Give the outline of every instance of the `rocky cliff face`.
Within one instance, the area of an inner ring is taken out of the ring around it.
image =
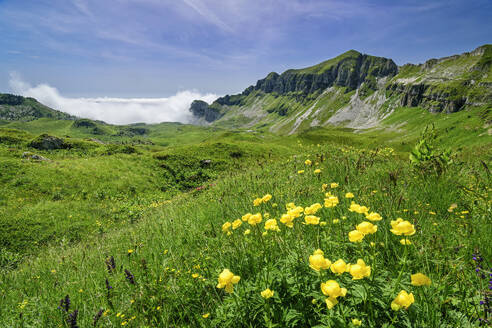
[[[288,70],[280,75],[274,72],[270,73],[266,78],[259,80],[253,90],[260,90],[266,93],[275,92],[279,94],[295,93],[308,94],[324,90],[332,86],[346,87],[349,91],[357,88],[363,83],[371,80],[371,79],[396,75],[398,71],[397,65],[390,59],[362,54],[355,51],[351,51],[343,55],[341,59],[331,63],[329,61],[310,68],[298,70]]]
[[[191,105],[189,109],[193,114],[195,117],[204,119],[208,122],[212,122],[216,120],[221,116],[219,112],[216,108],[209,106],[209,104],[204,101],[200,100],[194,100]]]

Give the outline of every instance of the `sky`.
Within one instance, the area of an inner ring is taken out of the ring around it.
[[[426,60],[470,51],[481,45],[492,42],[492,0],[443,0],[411,1],[382,0],[376,1],[350,0],[73,0],[0,0],[0,91],[32,96],[52,107],[74,114],[120,124],[141,121],[150,123],[165,120],[189,121],[188,107],[193,99],[202,99],[209,102],[221,95],[238,93],[273,71],[280,73],[290,68],[299,68],[313,65],[352,49],[368,54],[392,58],[397,64],[420,63]]]

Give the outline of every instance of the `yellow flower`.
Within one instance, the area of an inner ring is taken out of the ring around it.
[[[408,294],[405,290],[402,290],[392,302],[391,304],[391,308],[395,311],[397,311],[403,308],[407,309],[413,302],[414,304],[414,297],[412,293]]]
[[[265,203],[269,201],[272,197],[272,195],[271,194],[267,194],[265,195],[261,198],[261,199],[263,203]]]
[[[324,270],[328,269],[331,265],[331,263],[328,259],[324,258],[324,254],[322,250],[318,249],[313,253],[314,254],[309,256],[309,258],[310,268],[311,268],[316,271]]]
[[[448,212],[454,212],[452,211],[458,207],[459,206],[455,203],[453,203],[453,205],[452,203],[448,209]]]
[[[369,277],[371,273],[371,267],[366,265],[364,261],[362,259],[358,259],[356,264],[350,264],[348,270],[348,272],[352,275],[352,279],[355,280],[362,279],[366,277]]]
[[[323,221],[322,222],[321,221],[319,225],[322,226],[326,226],[327,224],[327,222]]]
[[[272,297],[273,297],[274,293],[274,291],[273,291],[268,288],[266,289],[261,292],[261,296],[266,299],[268,299]]]
[[[347,271],[348,269],[348,267],[346,263],[343,259],[338,259],[337,261],[333,263],[330,267],[330,270],[334,273],[339,275]]]
[[[321,173],[321,169],[316,169],[315,171],[314,169],[314,174],[320,174]]]
[[[332,222],[334,224],[336,224],[340,222],[340,220],[338,219],[333,219]]]
[[[242,220],[243,222],[247,222],[249,218],[252,214],[250,213],[248,213],[242,216]]]
[[[341,288],[339,284],[334,280],[329,280],[324,283],[321,283],[321,290],[324,295],[327,296],[334,298],[338,298],[340,296],[345,297],[347,290],[346,288]]]
[[[305,161],[305,165],[309,165],[308,166],[312,165],[312,161],[308,159]]]
[[[327,208],[335,207],[339,202],[339,200],[337,196],[330,196],[323,201],[325,201],[324,206]]]
[[[268,235],[268,232],[266,231],[265,230],[262,234],[263,237]]]
[[[254,206],[258,206],[263,202],[262,199],[263,198],[257,198],[253,200],[253,204]]]
[[[409,239],[405,238],[400,240],[400,244],[405,245],[411,245],[412,243]]]
[[[248,218],[248,222],[249,224],[254,226],[254,225],[258,224],[262,221],[262,217],[261,213],[257,213],[253,215],[252,215]]]
[[[304,172],[304,170],[300,170],[296,173],[301,174],[305,173]]]
[[[296,207],[289,209],[287,213],[288,214],[294,218],[300,217],[303,212],[304,212],[304,208],[299,206],[296,206]]]
[[[365,235],[368,234],[372,234],[376,232],[377,230],[377,225],[375,225],[369,222],[365,221],[356,226],[356,230],[357,230]]]
[[[131,254],[135,251],[133,249],[128,249],[128,254]]]
[[[304,214],[309,215],[317,214],[316,213],[317,211],[322,208],[321,204],[317,203],[315,203],[310,206],[305,208],[304,210]]]
[[[371,221],[378,221],[382,220],[382,219],[381,215],[375,212],[370,212],[372,213],[366,214],[366,219],[370,220]]]
[[[323,192],[327,190],[328,186],[328,184],[322,184],[322,190]]]
[[[354,194],[350,192],[349,192],[345,194],[345,198],[349,198],[348,199],[354,198]]]
[[[316,216],[312,215],[308,215],[304,217],[306,225],[307,224],[315,225],[319,224],[320,218]]]
[[[400,218],[397,218],[397,220],[392,220],[391,223],[392,229],[390,229],[391,232],[396,235],[401,235],[410,236],[416,233],[413,223],[412,225],[409,221],[404,220]]]
[[[335,182],[333,182],[330,184],[330,188],[334,189],[340,186],[339,185],[339,184]]]
[[[296,206],[292,201],[291,203],[287,203],[286,206],[286,210],[290,210],[296,208]]]
[[[355,326],[360,326],[362,323],[362,321],[358,319],[354,318],[352,320],[352,324]]]
[[[196,279],[197,277],[198,279],[199,275],[198,273],[194,273],[193,272],[192,277]]]
[[[354,202],[352,202],[349,208],[349,211],[354,212],[361,214],[367,214],[369,209],[365,206],[360,206],[362,205],[357,204]]]
[[[287,227],[292,228],[293,226],[293,219],[294,219],[291,215],[287,214],[283,214],[281,217],[280,222],[286,225]]]
[[[206,313],[201,316],[205,319],[209,317],[210,315],[210,313]]]
[[[250,229],[246,229],[244,232],[244,235],[247,235],[251,233],[251,230]]]
[[[224,269],[220,274],[218,278],[218,281],[217,288],[225,288],[226,293],[232,293],[233,291],[233,284],[237,284],[240,280],[240,276],[235,275],[228,269]]]
[[[224,233],[229,232],[230,229],[232,225],[231,222],[228,221],[226,222],[222,225],[222,230]]]
[[[326,298],[325,301],[326,304],[328,309],[330,310],[331,309],[337,304],[338,304],[338,302],[336,298],[333,298],[329,297],[331,298]]]
[[[236,219],[236,220],[232,222],[232,229],[234,230],[238,228],[242,225],[242,221],[240,219]]]
[[[350,231],[348,234],[350,242],[361,242],[363,240],[364,236],[364,234],[357,230],[352,230],[354,231]]]
[[[270,219],[265,222],[265,230],[280,231],[279,227],[278,227],[276,219]]]
[[[431,279],[425,275],[421,273],[411,274],[411,284],[414,286],[430,286],[431,282]]]

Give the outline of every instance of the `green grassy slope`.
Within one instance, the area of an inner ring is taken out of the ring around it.
[[[224,170],[210,188],[181,195],[169,201],[151,205],[143,218],[135,224],[122,224],[117,231],[105,233],[76,246],[64,245],[48,249],[37,257],[0,276],[0,323],[4,326],[32,326],[53,327],[67,325],[67,315],[59,301],[69,294],[70,302],[69,313],[78,310],[77,321],[81,327],[93,325],[95,315],[102,309],[96,327],[130,326],[135,327],[174,326],[183,327],[256,327],[276,325],[284,327],[319,327],[350,326],[351,319],[359,319],[368,327],[450,326],[455,327],[474,327],[483,313],[482,279],[474,271],[473,253],[490,260],[490,219],[490,178],[481,164],[452,165],[440,178],[413,170],[406,159],[401,160],[387,152],[363,151],[364,137],[351,146],[336,146],[342,140],[319,134],[298,138],[285,138],[284,143],[297,155],[249,161],[248,169],[238,175],[236,171]],[[338,182],[338,187],[327,189],[341,201],[335,208],[322,208],[317,214],[326,225],[303,225],[303,217],[296,219],[292,230],[278,221],[280,232],[271,231],[262,235],[267,217],[279,219],[286,211],[285,206],[289,201],[304,207],[323,200],[322,183]],[[319,247],[332,262],[340,258],[351,263],[362,257],[372,269],[370,277],[353,281],[349,272],[338,276],[328,270],[319,273],[309,268],[309,257]],[[366,236],[361,244],[348,242],[347,233],[363,220],[363,215],[348,211],[350,200],[345,198],[345,192],[354,192],[354,200],[381,214],[377,233]],[[331,279],[348,289],[347,293],[332,310],[328,310],[319,284]],[[409,237],[413,245],[403,247],[399,241],[402,237],[390,233],[390,221],[402,217],[415,225],[416,234]],[[264,218],[259,227],[244,223],[230,235],[222,231],[221,225],[249,213],[261,212]],[[241,277],[231,295],[216,287],[218,275],[225,267]],[[393,311],[390,304],[400,290],[412,291],[416,301],[407,310]],[[432,279],[431,287],[418,287],[410,285],[410,273],[422,272]],[[269,193],[274,196],[268,203],[255,207],[252,200]],[[269,287],[275,292],[273,299],[264,300],[259,293]],[[107,269],[105,261],[114,256],[116,267]],[[305,159],[311,159],[313,166],[305,165]],[[317,168],[322,169],[319,175],[312,173]],[[457,208],[449,210],[454,202]]]

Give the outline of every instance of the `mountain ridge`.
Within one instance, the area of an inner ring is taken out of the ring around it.
[[[476,107],[492,107],[492,44],[486,44],[470,52],[436,59],[430,59],[421,64],[406,64],[398,67],[391,59],[363,54],[354,50],[350,50],[336,57],[308,67],[299,69],[290,69],[280,74],[272,72],[255,84],[248,87],[240,94],[226,96],[219,98],[209,105],[203,102],[193,102],[190,108],[196,119],[196,124],[210,124],[216,126],[238,128],[267,128],[272,132],[286,133],[290,134],[314,126],[339,125],[360,129],[375,127],[398,108],[407,108],[420,107],[432,113],[452,113]]]

